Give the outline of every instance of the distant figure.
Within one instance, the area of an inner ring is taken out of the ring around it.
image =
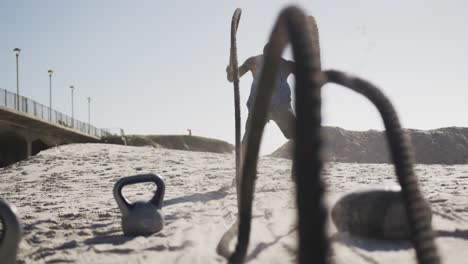
[[[124,130],[121,128],[120,129],[121,139],[124,145],[127,146],[127,142],[125,136]]]
[[[271,100],[269,114],[267,120],[273,120],[278,126],[287,139],[293,139],[294,134],[292,125],[295,123],[295,116],[292,110],[291,103],[291,91],[287,79],[290,74],[294,74],[295,64],[294,62],[281,58],[280,67],[277,82]],[[252,111],[258,84],[265,54],[269,44],[267,43],[263,50],[263,54],[248,58],[239,68],[239,76],[242,77],[246,72],[251,71],[253,78],[250,94],[247,102],[247,106],[249,113],[246,122],[245,131],[249,130],[251,119],[251,111]],[[228,65],[227,70],[227,78],[231,83],[233,80],[233,70],[231,65]],[[244,135],[241,143],[245,145],[246,141],[245,132]]]
[[[190,137],[192,134],[192,133],[191,129],[187,129],[187,130],[189,134]]]

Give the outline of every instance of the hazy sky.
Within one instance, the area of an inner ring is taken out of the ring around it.
[[[225,72],[229,54],[230,19],[236,7],[243,9],[238,36],[239,62],[261,52],[280,10],[289,3],[297,3],[309,14],[315,16],[320,30],[323,68],[343,70],[366,78],[381,87],[394,103],[399,113],[404,127],[426,129],[448,126],[468,126],[468,2],[464,0],[433,1],[423,0],[287,1],[272,0],[264,1],[144,1],[102,0],[58,1],[46,0],[14,1],[0,0],[0,87],[12,91],[16,90],[15,57],[12,50],[17,47],[23,49],[20,58],[20,94],[48,105],[48,68],[54,69],[53,94],[54,108],[67,114],[71,113],[69,85],[75,85],[75,116],[82,120],[87,120],[87,96],[92,97],[92,124],[102,128],[122,127],[129,134],[186,134],[189,127],[195,135],[212,137],[234,142],[234,113],[232,84],[227,82]],[[328,85],[323,88],[324,124],[354,130],[383,129],[381,120],[373,106],[363,98],[337,86]],[[266,128],[262,153],[269,153],[287,141],[272,121]],[[250,91],[251,77],[246,75],[241,81],[242,116],[244,122],[247,115],[246,101]],[[283,56],[291,58],[288,50]]]

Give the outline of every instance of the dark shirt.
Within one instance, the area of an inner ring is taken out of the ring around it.
[[[277,78],[271,101],[270,108],[288,109],[292,108],[291,107],[291,90],[289,85],[287,81],[287,75],[286,70],[283,61],[280,65],[279,74]],[[247,103],[247,105],[249,112],[253,109],[254,102],[257,91],[258,83],[261,76],[254,76],[249,97]],[[257,63],[263,66],[263,59],[259,56]],[[260,75],[261,69],[260,65],[258,72],[257,70],[257,75]]]

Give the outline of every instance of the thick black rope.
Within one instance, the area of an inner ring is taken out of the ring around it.
[[[238,212],[241,210],[240,205],[240,199],[241,163],[242,160],[241,129],[240,94],[239,89],[239,74],[237,54],[237,40],[236,42],[237,31],[241,15],[241,9],[237,8],[232,16],[231,25],[231,32],[230,63],[233,73],[234,98],[235,116],[235,159],[236,171],[235,178]],[[229,242],[233,239],[237,232],[238,222],[238,218],[234,224],[224,233],[217,246],[216,250],[218,254],[227,258],[231,254],[229,250]]]
[[[240,188],[241,156],[242,152],[241,139],[241,120],[240,103],[239,80],[239,74],[237,54],[237,43],[236,39],[237,31],[241,15],[241,9],[237,8],[234,13],[232,18],[231,25],[231,37],[230,60],[230,64],[233,70],[234,101],[235,113],[235,153],[236,175],[236,188],[238,199],[238,210],[240,210],[240,202],[239,198],[240,194]]]
[[[400,124],[397,114],[390,100],[376,87],[367,81],[336,71],[331,70],[325,72],[326,77],[328,82],[339,84],[365,96],[374,104],[382,116],[391,153],[394,164],[397,177],[402,190],[402,194],[411,230],[411,236],[416,252],[418,263],[425,264],[435,264],[440,263],[440,261],[434,241],[434,233],[431,226],[431,210],[424,201],[418,185],[418,181],[413,170],[414,157],[410,143]]]
[[[296,63],[296,104],[297,118],[293,168],[296,179],[299,231],[299,263],[327,263],[329,246],[325,231],[326,212],[322,199],[324,190],[319,173],[322,168],[320,130],[321,108],[320,87],[326,82],[333,82],[350,88],[366,97],[375,104],[383,118],[398,180],[402,188],[403,197],[412,231],[412,239],[416,252],[418,263],[429,264],[440,262],[434,242],[434,236],[430,222],[430,210],[423,201],[413,169],[413,160],[411,147],[401,128],[397,115],[391,103],[380,90],[369,83],[358,78],[350,77],[336,71],[320,72],[318,37],[318,30],[312,30],[313,42],[304,32],[304,17],[301,11],[293,6],[283,11],[276,24],[270,40],[271,44],[266,56],[254,107],[252,125],[247,137],[248,143],[242,174],[241,195],[241,209],[239,213],[238,242],[236,250],[229,260],[231,264],[244,261],[248,246],[251,225],[252,207],[259,147],[267,111],[273,88],[274,80],[279,67],[279,57],[286,44],[285,36],[287,32],[293,46],[293,52]],[[228,232],[237,232],[234,225]]]
[[[285,47],[289,38],[292,46],[296,68],[296,108],[297,114],[294,171],[296,179],[298,212],[299,242],[299,263],[325,263],[329,247],[328,241],[326,237],[326,211],[322,201],[323,191],[323,185],[319,176],[322,166],[320,155],[321,145],[320,131],[321,117],[321,106],[320,87],[322,83],[314,77],[320,72],[320,62],[312,46],[312,41],[308,33],[306,17],[301,10],[295,7],[288,7],[280,14],[270,38],[270,44],[266,52],[253,111],[251,127],[247,132],[247,147],[242,168],[241,193],[240,200],[238,244],[235,251],[229,260],[230,264],[243,262],[247,251],[251,227],[252,206],[259,150],[260,143],[275,82],[279,69],[281,54]]]

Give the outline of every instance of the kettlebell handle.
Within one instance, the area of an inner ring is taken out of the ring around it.
[[[16,256],[22,233],[22,230],[17,211],[16,207],[7,201],[0,197],[0,220],[3,226],[3,234],[0,238],[0,260],[2,260],[2,263],[6,263],[10,264],[16,263]]]
[[[121,210],[126,212],[134,206],[123,196],[122,191],[124,186],[133,184],[149,182],[154,182],[157,187],[155,194],[149,202],[154,205],[159,209],[161,209],[163,205],[163,201],[165,192],[165,185],[163,179],[159,175],[153,174],[145,174],[141,175],[136,175],[132,176],[124,177],[120,179],[115,183],[113,192],[115,200],[116,200],[118,205]]]

